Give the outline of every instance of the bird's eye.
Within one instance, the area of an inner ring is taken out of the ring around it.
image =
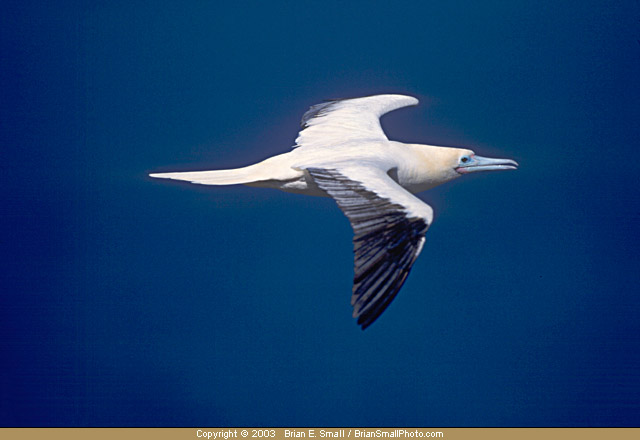
[[[460,162],[463,163],[468,163],[470,161],[470,157],[468,156],[463,156],[460,158]]]

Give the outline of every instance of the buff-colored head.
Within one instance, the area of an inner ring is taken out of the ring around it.
[[[426,145],[414,145],[415,151],[419,152],[422,159],[419,164],[419,171],[415,173],[420,175],[419,182],[420,190],[427,189],[449,181],[466,174],[479,171],[509,170],[518,168],[518,163],[510,159],[500,159],[488,158],[476,155],[474,151],[467,149]]]

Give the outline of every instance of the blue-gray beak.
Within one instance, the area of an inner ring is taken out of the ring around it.
[[[517,169],[518,163],[510,159],[500,159],[481,157],[482,156],[473,155],[464,157],[462,162],[455,169],[458,173],[463,174],[480,171],[509,170]]]

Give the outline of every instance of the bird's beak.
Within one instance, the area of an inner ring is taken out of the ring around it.
[[[517,169],[518,163],[510,159],[504,159],[488,158],[475,155],[471,155],[470,159],[467,163],[461,164],[457,167],[455,169],[458,173],[463,174],[480,171],[508,170]]]

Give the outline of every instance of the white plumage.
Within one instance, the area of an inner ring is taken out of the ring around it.
[[[402,95],[377,95],[360,98],[335,100],[312,106],[302,117],[302,128],[291,151],[240,169],[150,174],[151,177],[181,180],[208,185],[244,184],[312,195],[332,197],[349,219],[354,230],[354,282],[352,296],[353,314],[364,329],[376,320],[398,293],[424,243],[424,236],[433,219],[433,209],[413,195],[473,171],[516,169],[517,163],[508,159],[491,159],[477,156],[472,150],[416,144],[406,144],[388,140],[381,127],[379,118],[387,112],[419,103],[416,98]]]

